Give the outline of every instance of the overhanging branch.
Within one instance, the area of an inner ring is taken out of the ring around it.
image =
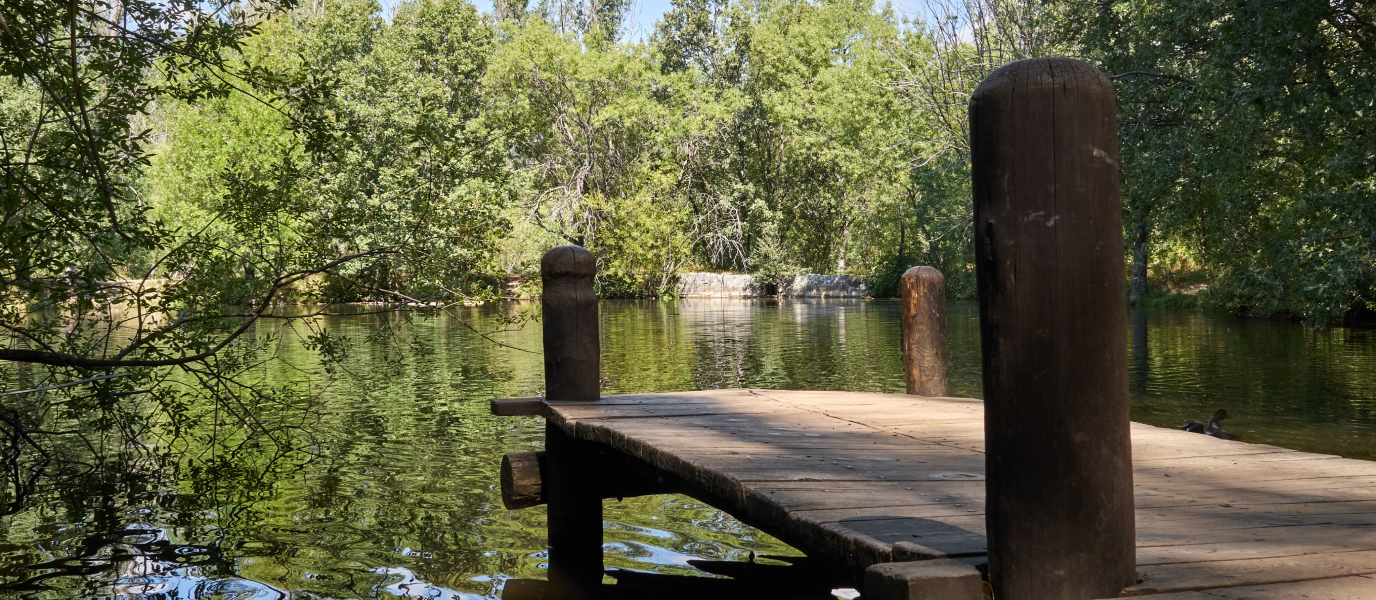
[[[311,275],[327,272],[347,262],[364,257],[391,253],[396,251],[395,245],[341,257],[315,268],[292,271],[277,278],[259,302],[257,311],[241,315],[246,318],[245,322],[210,349],[193,355],[160,359],[133,359],[125,358],[130,352],[167,332],[169,327],[161,328],[133,341],[113,358],[88,358],[60,352],[32,350],[0,349],[0,361],[20,362],[91,370],[117,368],[178,366],[201,361],[213,356],[244,333],[271,308],[271,301],[278,291]],[[181,321],[172,325],[179,326],[187,321]]]

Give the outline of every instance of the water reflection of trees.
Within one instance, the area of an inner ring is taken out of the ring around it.
[[[0,518],[0,592],[57,598],[128,594],[139,585],[222,591],[284,590],[322,597],[385,597],[406,589],[491,596],[505,577],[543,578],[544,512],[503,510],[494,483],[501,453],[535,449],[542,438],[538,418],[494,418],[487,414],[488,398],[541,395],[543,359],[475,339],[442,315],[333,317],[322,323],[332,331],[361,341],[376,331],[392,331],[388,349],[361,342],[331,376],[284,322],[260,329],[255,340],[275,339],[277,361],[249,363],[242,376],[312,398],[315,407],[294,455],[280,458],[262,438],[233,427],[229,416],[190,405],[177,443],[106,444],[102,457],[74,439],[62,452],[79,460],[53,460],[18,509]],[[1229,430],[1294,448],[1319,442],[1355,455],[1370,444],[1376,397],[1376,343],[1370,330],[1348,328],[1309,333],[1299,324],[1154,310],[1124,325],[1148,333],[1131,337],[1135,419],[1171,427],[1225,405],[1234,416]],[[601,304],[604,393],[659,391],[731,386],[900,391],[903,387],[896,303],[804,300],[705,302],[610,301]],[[749,553],[786,554],[783,544],[697,503],[676,496],[653,496],[606,503],[608,566],[689,574],[688,558],[742,559]],[[979,395],[979,319],[974,303],[954,303],[949,307],[953,394]],[[499,334],[509,345],[539,350],[540,327]],[[39,455],[22,452],[16,467],[26,481],[39,466]],[[459,315],[475,323],[510,307],[486,306]],[[6,503],[15,501],[14,463],[7,464]],[[88,437],[98,451],[102,437]],[[266,416],[263,427],[281,424]]]
[[[1342,327],[1317,330],[1297,322],[1272,319],[1252,319],[1190,311],[1147,309],[1132,314],[1132,371],[1133,419],[1156,425],[1178,427],[1187,420],[1203,418],[1219,408],[1227,408],[1232,418],[1229,430],[1239,432],[1246,441],[1366,459],[1376,458],[1376,449],[1369,441],[1376,432],[1376,380],[1369,375],[1376,370],[1376,347],[1369,329]]]
[[[44,471],[42,453],[26,452],[1,456],[11,477],[3,498],[11,513],[0,525],[0,589],[46,596],[129,595],[141,584],[146,592],[175,597],[193,579],[197,596],[233,589],[299,589],[343,597],[368,595],[367,586],[386,582],[394,569],[446,577],[453,573],[530,571],[525,560],[486,556],[480,531],[498,503],[492,488],[498,456],[509,442],[529,446],[532,427],[489,419],[471,400],[517,390],[506,389],[514,379],[513,357],[493,357],[494,343],[442,343],[464,335],[442,316],[419,318],[376,315],[328,320],[322,325],[359,338],[387,329],[386,339],[370,339],[366,350],[335,364],[332,376],[286,322],[265,324],[246,337],[246,345],[271,340],[271,360],[245,361],[233,381],[206,381],[190,376],[183,386],[258,384],[275,395],[309,399],[309,411],[273,398],[252,399],[252,421],[246,425],[218,406],[188,401],[177,423],[126,415],[130,426],[118,435],[55,414],[45,428],[0,431],[14,439],[20,432],[69,433],[42,447],[62,451]],[[368,567],[346,581],[335,576],[307,577],[303,573],[347,573],[362,551]],[[376,552],[376,548],[424,547],[415,557]],[[538,354],[515,358],[523,371],[538,364]],[[35,378],[32,373],[11,372],[11,381]],[[51,395],[29,401],[54,405]],[[119,404],[136,412],[139,401]],[[398,564],[397,559],[427,564]]]
[[[897,341],[896,309],[872,312],[874,304],[860,300],[770,299],[747,301],[728,299],[684,299],[672,304],[678,318],[674,325],[672,351],[676,353],[674,363],[691,365],[692,372],[686,380],[677,380],[678,389],[706,389],[741,387],[875,390],[892,391],[902,389],[900,348]]]

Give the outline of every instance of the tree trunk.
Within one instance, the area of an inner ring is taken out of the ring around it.
[[[1130,304],[1137,305],[1142,296],[1147,292],[1147,268],[1148,254],[1147,249],[1152,227],[1146,224],[1137,224],[1136,233],[1133,240],[1133,261],[1131,270],[1130,293]]]
[[[898,210],[900,225],[900,237],[898,251],[898,266],[901,270],[906,264],[905,257],[905,248],[906,236],[904,206]]]

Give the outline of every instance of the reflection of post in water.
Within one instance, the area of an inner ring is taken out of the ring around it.
[[[1147,319],[1144,309],[1134,307],[1130,312],[1132,336],[1132,374],[1134,382],[1139,392],[1145,392],[1149,376],[1149,357]]]
[[[837,323],[838,331],[838,342],[840,347],[845,347],[846,343],[846,325],[845,321],[846,311],[844,306],[839,306],[838,309]]]

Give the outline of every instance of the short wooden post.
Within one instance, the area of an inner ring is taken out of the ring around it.
[[[979,85],[970,102],[977,280],[979,288],[986,424],[988,531],[991,586],[999,600],[1112,598],[1135,581],[1134,513],[1129,428],[1123,254],[1115,94],[1111,82],[1096,67],[1076,59],[1024,59],[999,68]]]
[[[599,471],[598,454],[590,443],[573,438],[551,423],[547,423],[545,435],[547,524],[549,543],[549,568],[550,594],[552,598],[579,599],[595,597],[603,576],[602,537],[602,499],[596,486],[588,485]],[[559,246],[544,254],[541,265],[546,394],[548,402],[595,401],[599,399],[599,372],[600,350],[597,301],[592,282],[596,268],[594,255],[580,246]]]
[[[938,269],[928,266],[917,266],[909,269],[901,277],[903,356],[906,378],[906,390],[908,394],[932,397],[948,395],[950,358],[947,340],[946,305],[944,276]]]
[[[591,252],[580,246],[567,245],[552,248],[542,257],[541,272],[543,286],[542,301],[543,338],[546,384],[546,399],[553,402],[572,401],[597,401],[600,397],[599,385],[600,347],[597,299],[593,289],[593,277],[596,271],[596,260]]]

